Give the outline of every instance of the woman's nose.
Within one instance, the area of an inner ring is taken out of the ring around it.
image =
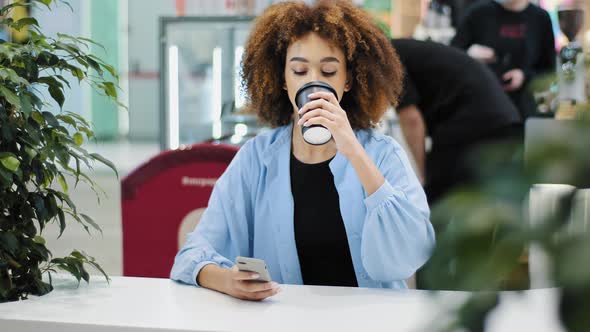
[[[310,72],[310,80],[313,81],[317,81],[319,80],[319,76],[317,72],[318,71],[313,70],[311,71]]]

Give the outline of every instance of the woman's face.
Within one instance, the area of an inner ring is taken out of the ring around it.
[[[287,49],[285,70],[284,74],[285,78],[285,88],[288,92],[289,98],[296,113],[298,109],[295,102],[295,95],[299,88],[305,84],[312,81],[321,81],[329,83],[336,91],[340,100],[345,92],[350,91],[350,86],[346,65],[346,60],[343,51],[339,48],[334,46],[324,39],[321,38],[317,33],[311,32],[291,44]]]

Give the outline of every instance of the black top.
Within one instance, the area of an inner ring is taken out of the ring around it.
[[[457,27],[460,22],[461,17],[463,17],[467,8],[471,5],[480,0],[438,0],[439,3],[451,6],[451,12],[452,26]]]
[[[517,12],[507,10],[501,5],[494,1],[487,1],[477,3],[468,9],[457,30],[457,33],[450,45],[466,50],[473,44],[478,44],[490,47],[495,50],[497,61],[490,64],[490,68],[495,72],[498,79],[502,82],[502,75],[512,69],[521,69],[525,73],[526,81],[541,73],[554,71],[556,62],[555,43],[551,20],[549,14],[541,8],[533,4],[529,4],[524,10]],[[521,91],[525,88],[523,84]]]
[[[506,95],[490,70],[461,51],[455,48],[436,43],[405,39],[394,39],[392,43],[398,54],[406,72],[404,84],[404,90],[397,109],[413,104],[419,108],[425,120],[428,134],[433,138],[434,147],[465,144],[491,133],[498,129],[521,123],[521,119],[517,109]]]
[[[304,164],[291,155],[290,169],[291,177],[291,186],[294,202],[294,223],[295,239],[303,281],[305,285],[345,286],[358,287],[345,228],[339,206],[339,197],[329,165],[330,160],[317,164]]]

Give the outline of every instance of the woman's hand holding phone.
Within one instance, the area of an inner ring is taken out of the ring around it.
[[[202,268],[197,278],[198,284],[202,287],[214,290],[231,296],[240,299],[254,301],[260,301],[280,293],[280,288],[278,284],[274,282],[262,282],[258,281],[259,277],[258,273],[241,271],[235,266],[230,269],[220,267],[214,264],[209,264]]]
[[[261,276],[259,274],[251,272],[240,271],[236,265],[232,269],[227,270],[224,293],[239,299],[255,301],[260,301],[279,293],[281,289],[276,282],[261,282],[256,280]]]

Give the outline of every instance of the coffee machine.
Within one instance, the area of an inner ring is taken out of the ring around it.
[[[585,73],[584,54],[581,42],[576,38],[582,27],[584,22],[584,9],[582,4],[571,4],[558,7],[558,16],[560,28],[569,41],[561,50],[559,54],[558,61],[559,93],[559,103],[568,102],[574,105],[580,103],[585,103],[587,100],[585,84]]]

